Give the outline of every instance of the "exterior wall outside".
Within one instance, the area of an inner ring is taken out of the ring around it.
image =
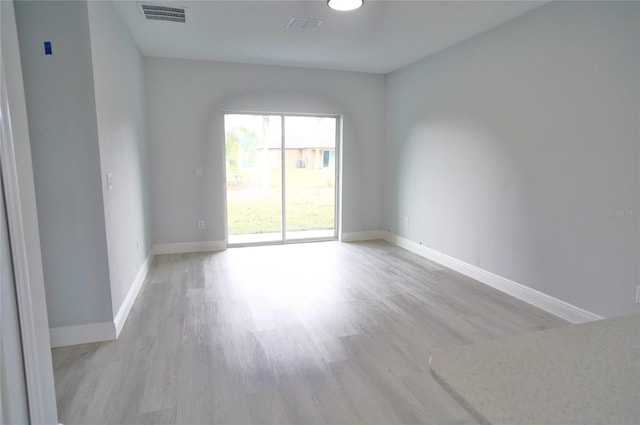
[[[324,160],[323,158],[324,152],[335,152],[335,150],[330,150],[315,148],[307,148],[305,149],[286,149],[285,154],[285,162],[286,168],[309,168],[314,169],[331,168],[335,168],[335,161],[327,167],[324,166]],[[269,149],[269,168],[279,168],[281,165],[281,149]]]

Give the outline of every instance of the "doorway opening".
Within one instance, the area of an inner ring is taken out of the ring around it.
[[[283,114],[243,114],[229,113],[224,115],[226,170],[226,196],[228,245],[264,244],[337,239],[339,163],[338,156],[338,141],[339,117]]]

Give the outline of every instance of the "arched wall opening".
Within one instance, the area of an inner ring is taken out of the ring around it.
[[[336,118],[337,131],[336,136],[336,178],[335,182],[336,198],[335,223],[336,229],[335,237],[340,234],[342,219],[342,172],[344,164],[343,159],[343,122],[349,119],[349,115],[339,103],[325,97],[307,93],[279,91],[280,92],[268,92],[246,93],[235,96],[230,96],[212,107],[210,127],[208,132],[210,139],[206,146],[204,158],[213,172],[211,179],[202,186],[203,212],[216,223],[218,235],[221,229],[224,242],[229,242],[228,227],[226,178],[225,133],[224,116],[230,114],[265,115],[288,117],[295,116],[322,117],[331,117]],[[329,239],[324,236],[318,239]],[[223,216],[222,222],[218,219]]]
[[[225,209],[224,112],[304,114],[341,116],[341,212],[341,234],[382,229],[383,144],[385,133],[385,77],[380,75],[296,68],[155,58],[145,58],[145,82],[151,173],[152,231],[156,252],[180,252],[221,249],[225,248]],[[204,221],[205,229],[198,228],[199,221]]]

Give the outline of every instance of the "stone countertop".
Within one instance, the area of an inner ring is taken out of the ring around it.
[[[434,354],[431,359],[431,372],[436,379],[482,423],[503,424],[640,424],[640,315],[632,315],[514,336],[479,344],[465,346]]]

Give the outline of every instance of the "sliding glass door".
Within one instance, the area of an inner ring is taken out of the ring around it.
[[[336,168],[335,164],[336,140],[336,117],[284,116],[284,136],[285,155],[290,157],[285,161],[284,174],[285,178],[284,191],[285,195],[286,229],[285,236],[287,240],[335,237],[336,189]]]
[[[338,117],[283,115],[225,114],[225,137],[228,241],[230,245],[271,243],[304,240],[336,238],[337,184],[338,179],[337,154]]]

